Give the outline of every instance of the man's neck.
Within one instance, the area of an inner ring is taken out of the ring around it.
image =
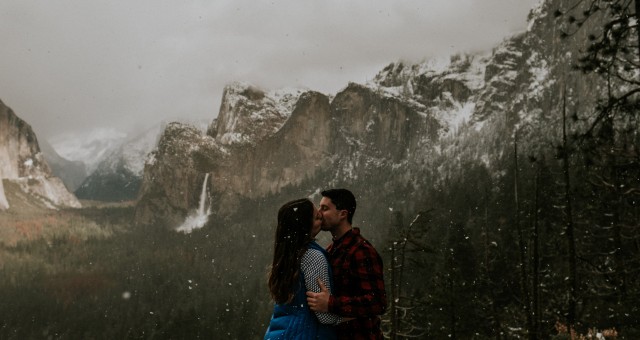
[[[352,225],[348,223],[345,223],[340,225],[333,231],[332,232],[332,238],[333,240],[337,240],[339,239],[352,229]]]

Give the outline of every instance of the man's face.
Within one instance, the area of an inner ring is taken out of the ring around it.
[[[315,238],[315,237],[320,231],[322,227],[323,221],[323,219],[322,215],[319,210],[314,207],[314,215],[313,226],[311,232],[311,236]]]
[[[341,216],[343,211],[336,210],[336,206],[332,202],[330,198],[326,197],[322,197],[319,210],[322,215],[322,230],[326,231],[330,231],[336,228],[340,224]]]

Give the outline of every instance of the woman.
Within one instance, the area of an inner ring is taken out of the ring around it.
[[[306,291],[321,292],[317,279],[320,278],[330,291],[332,286],[330,268],[325,250],[314,241],[315,236],[319,233],[322,221],[322,216],[309,199],[298,199],[285,204],[279,209],[273,260],[268,282],[271,295],[276,303],[272,317],[264,339],[334,339],[335,335],[332,325],[339,323],[343,320],[336,315],[328,313],[314,313],[308,307],[306,297]]]

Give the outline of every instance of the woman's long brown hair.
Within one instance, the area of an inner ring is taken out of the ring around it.
[[[278,222],[276,230],[273,261],[268,281],[269,289],[272,297],[276,303],[287,303],[292,301],[295,294],[295,290],[300,273],[300,263],[303,255],[307,248],[307,244],[312,241],[311,232],[314,220],[314,206],[312,202],[306,198],[292,201],[285,204],[279,209],[278,216]]]

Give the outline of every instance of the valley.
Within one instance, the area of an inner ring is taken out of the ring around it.
[[[242,237],[216,234],[211,228],[196,230],[188,235],[172,231],[158,232],[132,226],[133,208],[130,204],[97,204],[93,202],[83,202],[84,208],[58,211],[32,209],[28,216],[0,214],[0,224],[14,228],[1,228],[0,263],[0,297],[4,302],[0,307],[0,339],[24,339],[44,337],[63,338],[210,338],[222,332],[234,334],[233,338],[251,338],[262,332],[271,309],[261,279],[266,272],[265,253],[231,258],[223,245],[231,240],[237,243]],[[250,237],[237,246],[258,248],[264,241]]]
[[[607,14],[635,25],[615,27],[627,34],[618,41],[623,58],[586,59],[585,52],[598,49],[593,42],[607,17],[598,16],[580,23],[573,35],[565,33],[577,20],[569,11],[591,14],[589,8],[576,7],[563,14],[561,0],[545,0],[530,10],[528,30],[512,35],[489,50],[414,61],[393,61],[363,83],[349,82],[335,94],[300,89],[272,90],[244,82],[231,82],[224,87],[219,112],[204,125],[178,121],[159,123],[140,135],[119,139],[108,148],[97,142],[84,146],[75,138],[64,144],[75,153],[91,156],[88,175],[81,165],[50,155],[50,166],[32,128],[5,105],[0,106],[0,195],[0,302],[0,339],[50,338],[261,338],[273,306],[266,287],[266,276],[271,259],[277,210],[283,203],[303,196],[318,204],[322,189],[348,187],[358,200],[354,223],[383,257],[389,307],[381,319],[385,334],[408,338],[441,339],[569,338],[571,333],[606,332],[608,338],[640,338],[640,275],[640,105],[636,40],[637,22],[611,8]],[[320,236],[321,246],[329,245],[329,235]],[[85,177],[63,178],[70,173]]]

